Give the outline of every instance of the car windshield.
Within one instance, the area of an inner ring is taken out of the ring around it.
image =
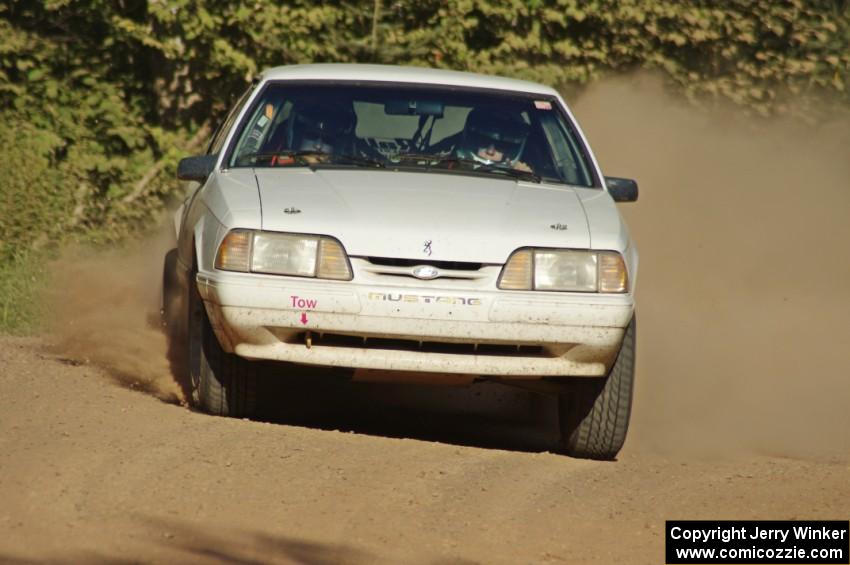
[[[539,95],[429,86],[283,82],[269,84],[257,98],[241,122],[227,158],[229,167],[350,167],[506,176],[533,182],[552,182],[587,187],[596,186],[588,157],[579,137],[555,99]]]

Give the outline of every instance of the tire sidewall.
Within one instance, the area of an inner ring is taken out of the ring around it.
[[[203,367],[206,363],[204,352],[204,335],[205,315],[203,302],[197,290],[195,280],[195,272],[192,272],[189,278],[187,324],[187,352],[188,368],[191,392],[191,397],[190,401],[194,407],[201,407],[201,388],[203,384]]]
[[[566,454],[577,457],[606,460],[613,460],[625,442],[630,418],[633,396],[636,359],[636,317],[633,317],[627,329],[618,355],[607,376],[599,379],[581,379],[574,383],[573,389],[559,399],[559,414],[562,436],[562,446]],[[614,427],[603,432],[599,427],[600,420]]]

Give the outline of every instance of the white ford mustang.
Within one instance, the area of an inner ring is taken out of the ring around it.
[[[638,254],[614,202],[637,200],[636,182],[604,176],[561,95],[551,88],[518,80],[439,70],[362,65],[308,65],[276,68],[265,72],[239,100],[212,138],[206,154],[181,160],[178,177],[196,183],[176,216],[177,246],[165,257],[163,317],[172,345],[186,350],[194,403],[207,412],[231,416],[249,416],[256,403],[257,359],[348,369],[354,379],[466,383],[486,379],[559,395],[562,448],[572,456],[606,459],[615,458],[625,439],[631,407],[635,351],[634,291]]]

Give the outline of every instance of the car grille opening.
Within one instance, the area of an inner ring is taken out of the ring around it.
[[[427,353],[436,353],[497,356],[546,357],[555,356],[545,348],[538,345],[510,344],[475,343],[458,343],[414,340],[378,337],[371,337],[332,333],[311,333],[311,345],[316,346],[411,351]],[[306,338],[303,332],[299,337],[302,341]]]
[[[482,263],[468,262],[444,261],[438,261],[411,259],[388,258],[380,257],[367,257],[368,260],[372,265],[398,267],[413,267],[423,265],[430,265],[445,270],[472,271],[477,271],[481,269],[483,265]]]

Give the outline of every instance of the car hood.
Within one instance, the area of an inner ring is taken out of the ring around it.
[[[505,179],[457,174],[351,170],[299,169],[259,169],[255,170],[262,206],[262,228],[266,230],[329,235],[338,238],[351,256],[364,256],[476,262],[500,264],[517,248],[528,246],[572,248],[589,248],[590,240],[587,217],[574,188],[558,185],[541,185]]]

